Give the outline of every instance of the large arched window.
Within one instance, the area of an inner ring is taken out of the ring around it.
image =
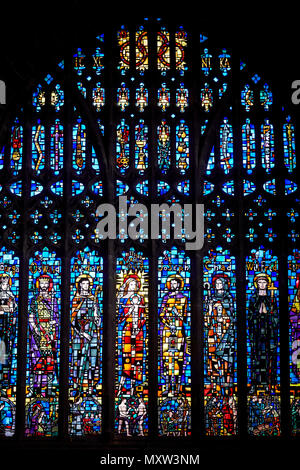
[[[163,438],[195,442],[207,436],[232,438],[296,436],[299,432],[300,338],[299,275],[299,191],[296,176],[296,120],[273,88],[272,77],[261,77],[248,68],[229,43],[216,44],[213,38],[179,24],[145,20],[136,26],[120,25],[100,32],[94,41],[74,45],[73,50],[58,60],[56,69],[38,78],[15,113],[8,113],[0,149],[1,203],[0,297],[1,353],[0,370],[0,429],[2,438],[23,440],[53,438],[102,442],[123,440],[124,445]],[[205,205],[204,245],[200,250],[187,249],[188,233],[183,229],[177,238],[168,229],[185,206],[185,218],[192,219],[195,204]],[[105,238],[95,229],[104,216],[103,203],[112,205],[117,213],[116,238]],[[165,204],[160,213],[160,230],[155,240],[147,232],[154,204]],[[131,204],[143,204],[143,211],[127,213]],[[174,213],[167,210],[174,203]]]

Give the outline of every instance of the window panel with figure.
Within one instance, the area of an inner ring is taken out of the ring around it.
[[[246,257],[247,301],[247,352],[248,400],[249,418],[248,427],[249,433],[255,435],[280,435],[280,384],[279,361],[279,318],[278,283],[278,259],[271,251],[261,248],[252,250],[250,256]]]
[[[159,434],[170,436],[186,436],[191,434],[191,317],[190,294],[190,258],[183,252],[174,247],[170,251],[166,251],[159,259],[158,270],[159,281],[158,288],[158,322],[159,334],[158,391],[159,425]]]
[[[37,251],[29,262],[29,293],[28,326],[27,361],[26,374],[26,423],[25,432],[27,436],[52,436],[57,435],[58,429],[59,372],[60,338],[60,310],[61,260],[52,252],[45,248],[42,252]]]
[[[206,433],[210,435],[233,435],[237,433],[238,408],[237,403],[237,356],[236,299],[235,258],[229,255],[229,251],[219,247],[215,250],[211,250],[203,260],[204,274],[204,318],[205,362],[204,366]]]
[[[69,421],[69,430],[71,435],[78,436],[97,434],[101,433],[102,403],[102,329],[103,265],[103,259],[87,248],[82,251],[78,251],[71,261],[71,280],[70,321],[71,325],[70,338],[70,349],[69,356],[70,360],[69,399],[71,406]]]
[[[16,399],[17,385],[17,344],[18,322],[19,275],[19,259],[12,251],[2,248],[0,251],[0,436],[13,436],[15,432]]]
[[[115,427],[119,435],[134,436],[144,436],[148,434],[148,402],[149,398],[148,389],[148,316],[149,260],[141,254],[132,249],[127,252],[123,252],[121,257],[117,258],[117,311],[116,380],[115,402],[116,410]]]

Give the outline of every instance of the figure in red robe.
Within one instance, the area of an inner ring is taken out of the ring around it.
[[[146,318],[144,297],[139,293],[141,285],[140,279],[136,274],[131,274],[125,278],[118,294],[118,321],[122,329],[121,343],[122,357],[122,371],[119,385],[118,394],[120,394],[127,379],[130,381],[130,395],[134,395],[135,386],[137,383],[141,384],[144,380],[145,374],[144,347],[146,332]]]

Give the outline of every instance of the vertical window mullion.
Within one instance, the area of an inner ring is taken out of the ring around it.
[[[197,438],[205,436],[204,400],[204,344],[203,340],[204,336],[203,299],[203,250],[192,253],[192,279],[191,288],[192,308],[191,341],[192,393],[192,437]],[[191,192],[193,202],[198,204],[203,203],[203,176],[202,167],[204,168],[203,162],[199,161],[201,150],[201,123],[199,109],[200,83],[200,59],[199,36],[195,31],[191,31],[189,39],[191,46],[190,60],[193,65],[194,74],[191,81],[190,98],[190,106],[193,105],[191,112],[191,149],[193,149],[194,157],[190,159],[191,170],[191,183],[192,187]]]
[[[115,385],[116,323],[115,317],[116,315],[116,270],[115,247],[117,242],[113,240],[107,240],[103,245],[103,267],[105,275],[103,289],[104,293],[103,304],[103,396],[102,404],[103,421],[103,437],[107,443],[112,443],[114,434],[115,410],[115,397],[114,399]],[[114,117],[115,89],[115,77],[116,63],[111,57],[107,62],[106,86],[107,118],[107,124],[105,128],[105,134],[110,136],[108,143],[107,151],[106,188],[107,202],[114,205],[116,200],[115,195],[115,186],[114,182],[116,177],[115,164],[115,146],[116,126]],[[106,57],[108,57],[111,50],[113,50],[116,43],[117,34],[115,29],[106,29],[105,34],[105,45]]]
[[[281,425],[281,434],[282,438],[289,437],[291,430],[290,387],[290,372],[289,361],[290,363],[289,318],[290,314],[288,304],[288,250],[289,246],[287,232],[282,237],[282,227],[285,227],[287,219],[287,209],[289,204],[285,195],[285,182],[286,170],[283,159],[283,122],[281,104],[278,96],[273,105],[271,114],[274,127],[275,162],[276,188],[276,201],[274,205],[277,215],[275,219],[274,232],[278,235],[274,243],[277,248],[278,258],[279,282],[279,317],[280,365],[280,391],[281,413],[280,419]],[[274,84],[276,84],[276,78]]]
[[[158,434],[158,430],[157,385],[158,379],[157,375],[158,367],[158,334],[157,317],[158,313],[157,298],[157,240],[149,240],[149,266],[150,270],[149,281],[149,377],[149,438],[156,438]],[[149,26],[149,72],[154,74],[151,81],[147,86],[149,90],[149,164],[150,171],[149,176],[149,201],[148,210],[152,204],[156,202],[157,190],[156,156],[157,136],[157,125],[155,117],[156,90],[154,76],[156,76],[156,31]],[[151,224],[149,224],[149,232],[151,229]]]
[[[237,307],[237,355],[238,399],[238,433],[243,440],[247,434],[247,364],[246,359],[247,355],[246,340],[245,290],[245,276],[244,272],[245,258],[244,244],[245,246],[243,188],[243,180],[241,176],[243,174],[242,151],[242,141],[241,139],[242,125],[240,99],[240,66],[238,54],[233,54],[232,86],[233,104],[233,109],[232,113],[234,141],[233,141],[235,161],[234,163],[235,167],[234,175],[235,179],[235,196],[237,203],[236,205],[238,242],[236,248],[236,285]]]
[[[62,257],[62,280],[61,325],[60,380],[59,413],[59,435],[62,440],[67,439],[69,434],[68,430],[69,408],[68,394],[69,382],[69,349],[70,327],[70,301],[69,297],[70,291],[70,221],[69,223],[70,211],[71,182],[72,160],[72,136],[73,128],[72,123],[73,109],[71,88],[72,86],[72,58],[70,54],[66,54],[64,72],[65,70],[64,84],[65,102],[63,119],[64,123],[64,156],[63,179],[64,184],[63,201],[64,244],[62,248],[61,259]]]
[[[22,178],[23,182],[22,195],[22,214],[23,222],[22,227],[23,229],[21,237],[22,243],[21,247],[20,272],[20,295],[18,319],[17,374],[16,418],[16,436],[18,440],[22,440],[25,435],[25,418],[26,373],[27,355],[28,305],[27,299],[28,299],[28,233],[27,227],[28,223],[27,215],[31,181],[30,177],[31,159],[32,137],[32,127],[30,107],[31,103],[29,99],[24,108],[24,144],[23,159]]]

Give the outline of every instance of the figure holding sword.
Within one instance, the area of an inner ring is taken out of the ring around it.
[[[92,292],[93,278],[87,274],[81,274],[76,280],[76,293],[72,302],[71,325],[71,342],[72,346],[71,363],[72,375],[74,382],[75,397],[78,398],[85,391],[90,395],[92,394],[96,375],[96,371],[99,366],[99,342],[100,320],[99,308],[97,300],[99,287],[97,287],[94,296]]]

